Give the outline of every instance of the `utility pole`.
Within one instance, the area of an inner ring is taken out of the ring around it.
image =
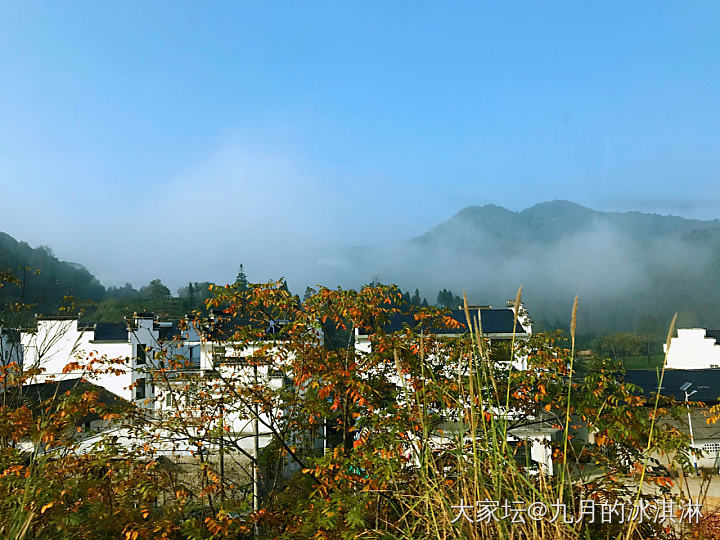
[[[688,390],[693,383],[685,382],[680,388],[685,394],[685,400],[688,411],[688,417],[689,431],[691,439],[691,447],[693,450],[695,445],[693,429],[690,410],[689,405],[689,397],[698,391],[694,390],[688,394]],[[693,452],[693,458],[694,466],[696,474],[698,474],[698,470],[697,457]]]
[[[224,503],[225,499],[225,471],[224,448],[224,435],[225,431],[224,414],[224,401],[221,394],[220,403],[220,457],[219,455],[220,463],[221,493],[221,499]]]
[[[259,482],[259,423],[258,419],[259,411],[257,400],[254,398],[253,409],[253,455],[254,459],[252,471],[253,491],[253,511],[258,512],[260,508],[260,504],[259,499],[260,495]],[[253,368],[253,372],[255,391],[257,391],[258,379],[258,372],[257,363],[254,362]],[[254,528],[254,534],[256,538],[259,534],[258,526],[256,521]]]

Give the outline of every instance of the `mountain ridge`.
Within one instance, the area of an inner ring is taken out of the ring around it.
[[[453,236],[467,243],[468,237],[468,227],[475,227],[474,235],[479,227],[485,232],[501,239],[521,241],[528,235],[527,231],[535,231],[541,240],[555,240],[601,224],[624,229],[638,239],[649,239],[654,236],[670,234],[676,236],[702,230],[720,229],[720,219],[702,220],[672,215],[665,215],[635,211],[617,212],[598,211],[567,200],[555,200],[538,203],[517,212],[494,204],[464,207],[449,219],[433,227],[421,235],[409,240],[419,244],[437,241],[439,236],[443,242],[447,242],[447,236]]]

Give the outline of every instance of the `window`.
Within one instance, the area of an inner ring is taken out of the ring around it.
[[[714,442],[712,443],[706,443],[702,446],[702,450],[710,454],[716,454],[716,455],[720,453],[720,443]]]
[[[167,407],[171,407],[172,405],[172,395],[171,393],[167,393],[166,396],[165,402]]]
[[[189,357],[191,365],[195,367],[199,367],[200,363],[200,346],[191,346],[188,348],[189,352]]]
[[[135,390],[135,399],[145,399],[146,395],[146,378],[138,378]]]
[[[136,356],[138,365],[145,364],[146,362],[146,358],[147,358],[145,345],[141,344],[137,344],[137,352]]]

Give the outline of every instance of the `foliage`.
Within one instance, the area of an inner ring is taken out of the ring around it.
[[[482,336],[466,305],[466,333],[450,339],[428,333],[427,329],[460,326],[442,310],[428,306],[414,309],[416,326],[387,334],[385,323],[402,307],[402,294],[396,287],[377,285],[355,291],[320,287],[301,302],[281,282],[213,287],[207,305],[214,316],[183,321],[203,335],[208,364],[197,370],[168,347],[144,367],[157,390],[145,405],[112,412],[91,392],[71,393],[32,409],[15,401],[0,408],[0,536],[36,538],[210,538],[256,536],[271,538],[480,538],[549,536],[559,538],[669,536],[661,523],[645,523],[638,530],[616,523],[511,523],[504,521],[471,524],[455,518],[460,501],[507,500],[561,502],[577,514],[580,499],[637,501],[646,497],[638,487],[650,481],[669,494],[670,477],[646,477],[647,468],[663,455],[678,467],[688,454],[688,437],[659,421],[686,413],[682,405],[659,396],[648,403],[623,381],[621,364],[607,359],[590,364],[584,378],[572,376],[576,325],[572,324],[570,349],[555,335],[543,334],[495,347]],[[81,428],[91,412],[134,435],[124,442],[107,432],[89,446]],[[0,385],[20,391],[22,382],[32,375],[12,365],[1,372]],[[534,467],[529,458],[532,444],[553,456],[554,476]],[[187,451],[186,462],[169,464],[158,456],[171,448]],[[539,429],[550,435],[542,443],[522,434]],[[329,344],[323,337],[323,327],[344,337]],[[370,337],[367,344],[352,339],[357,328]],[[271,442],[260,452],[253,447],[260,435]],[[85,378],[104,366],[90,361]],[[591,442],[578,436],[585,428],[594,435]]]
[[[140,298],[152,300],[161,300],[170,298],[172,296],[170,290],[162,283],[160,279],[154,279],[146,286],[141,288],[138,295]]]
[[[438,292],[437,299],[437,305],[449,309],[456,309],[462,305],[462,300],[459,296],[455,295],[450,291],[444,288]]]

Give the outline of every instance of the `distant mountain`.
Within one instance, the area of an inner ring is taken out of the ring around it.
[[[465,288],[482,296],[493,297],[493,285],[500,286],[507,296],[512,296],[510,284],[525,285],[525,296],[536,319],[544,319],[546,327],[567,324],[570,305],[575,294],[580,294],[581,316],[585,331],[596,329],[638,329],[641,325],[660,326],[668,323],[674,312],[680,312],[680,325],[720,326],[720,219],[706,221],[636,212],[599,212],[568,201],[550,201],[516,213],[494,205],[465,208],[449,220],[408,243],[421,251],[454,262],[468,271],[469,276],[480,276],[486,284],[466,283]]]
[[[437,226],[415,240],[420,243],[450,243],[460,247],[468,241],[475,247],[479,246],[471,239],[479,233],[485,238],[503,242],[513,241],[522,245],[543,242],[552,242],[601,227],[614,228],[635,241],[646,242],[666,237],[677,238],[700,231],[720,230],[720,220],[703,221],[672,216],[634,212],[617,213],[596,211],[568,201],[556,200],[538,204],[519,212],[513,212],[497,205],[474,206],[464,208],[448,221]]]
[[[32,312],[42,314],[56,313],[65,295],[70,295],[82,300],[100,301],[105,293],[104,287],[89,271],[79,264],[58,260],[49,248],[44,246],[33,248],[24,242],[19,242],[9,235],[0,232],[0,272],[8,271],[23,281],[20,285],[6,284],[0,290],[0,305],[5,306],[9,303],[17,302],[25,304],[33,304]]]
[[[346,250],[340,257],[347,262],[337,270],[360,276],[378,276],[382,281],[398,283],[402,288],[418,288],[432,302],[440,289],[447,288],[459,293],[466,288],[472,302],[501,304],[514,296],[518,286],[523,285],[525,298],[532,316],[549,328],[568,324],[570,309],[575,293],[580,296],[582,330],[617,329],[631,330],[655,325],[661,327],[667,324],[675,311],[680,312],[680,324],[720,327],[720,220],[705,221],[637,212],[599,212],[568,201],[550,201],[516,212],[494,205],[467,207],[421,236],[403,243]]]

